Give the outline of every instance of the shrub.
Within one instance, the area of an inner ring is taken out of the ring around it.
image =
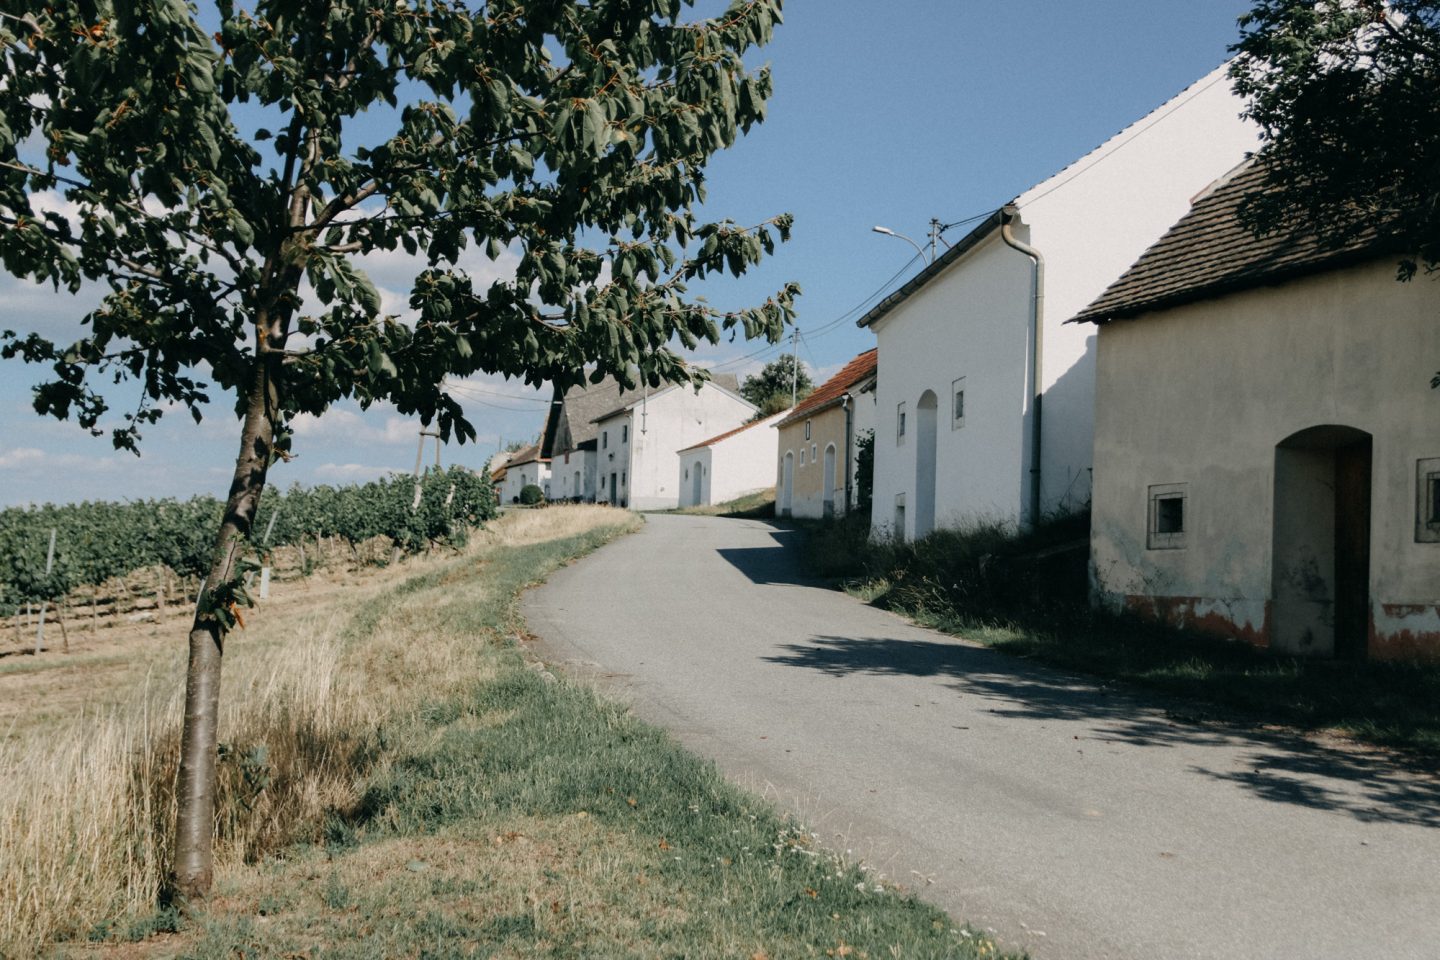
[[[535,505],[541,503],[544,499],[544,494],[542,488],[534,484],[528,484],[522,488],[519,497],[520,503],[524,505]]]

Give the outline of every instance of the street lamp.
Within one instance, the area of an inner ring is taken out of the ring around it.
[[[909,237],[882,226],[877,226],[872,227],[872,232],[904,240],[912,245],[928,263],[934,260],[934,251],[932,242],[932,249],[927,257],[926,250]]]

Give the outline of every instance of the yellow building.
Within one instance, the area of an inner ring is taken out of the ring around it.
[[[825,518],[846,513],[854,503],[855,440],[874,425],[874,386],[878,352],[874,348],[856,357],[832,378],[824,383],[778,422],[777,514],[781,516]]]

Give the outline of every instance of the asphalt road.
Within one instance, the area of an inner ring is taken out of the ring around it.
[[[830,844],[863,859],[952,913],[1043,960],[1231,958],[1440,958],[1440,780],[1397,772],[1379,758],[1321,747],[1283,734],[1194,721],[1153,698],[1113,691],[923,629],[799,576],[789,533],[764,522],[664,515],[648,517],[645,529],[556,574],[526,598],[525,613],[547,659],[596,678],[740,782],[797,813]]]

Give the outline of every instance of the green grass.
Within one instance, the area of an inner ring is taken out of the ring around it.
[[[773,487],[718,504],[687,507],[660,512],[687,515],[712,516],[746,519],[764,519],[773,517],[775,510],[775,492]]]
[[[1085,601],[1084,552],[1057,555],[1051,551],[1084,536],[1084,516],[1065,518],[1022,538],[998,524],[937,534],[917,544],[868,541],[868,530],[855,524],[810,525],[806,553],[808,566],[866,601],[899,612],[924,625],[1067,670],[1156,690],[1193,702],[1187,713],[1336,732],[1375,745],[1397,749],[1429,767],[1440,763],[1440,665],[1432,663],[1375,662],[1356,663],[1276,656],[1239,642],[1173,629],[1133,616],[1091,609]]]
[[[220,874],[209,909],[183,932],[148,943],[156,955],[214,958],[322,955],[331,958],[395,956],[597,958],[744,957],[959,958],[996,956],[995,945],[899,889],[817,847],[813,834],[727,782],[716,769],[585,686],[555,677],[526,655],[516,600],[520,590],[616,534],[612,528],[577,537],[511,547],[425,572],[361,604],[351,613],[347,641],[360,657],[376,636],[428,644],[466,639],[466,655],[438,688],[449,690],[382,721],[376,737],[383,750],[368,771],[360,804],[326,824],[323,839]]]

